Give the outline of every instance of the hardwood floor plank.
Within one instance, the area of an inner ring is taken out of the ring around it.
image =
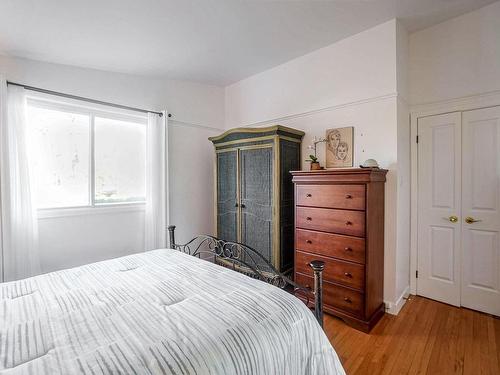
[[[404,374],[415,373],[416,368],[415,364],[418,364],[424,350],[428,335],[432,326],[431,322],[434,317],[437,307],[435,304],[423,304],[425,308],[417,319],[417,323],[411,332],[418,332],[419,334],[409,338],[408,343],[400,354],[398,362],[395,368],[394,373]]]
[[[325,319],[325,331],[342,361],[347,374],[366,374],[370,375],[385,374],[500,374],[500,320],[489,315],[462,308],[458,308],[417,296],[412,296],[398,316],[385,315],[369,334],[362,333],[347,326],[340,320],[327,315]]]
[[[491,369],[490,374],[500,374],[500,367],[498,364],[498,356],[500,351],[500,347],[495,340],[495,336],[494,317],[488,317],[486,323],[487,327],[488,343],[488,354],[487,358],[489,362],[489,368]]]
[[[414,331],[414,327],[418,325],[423,313],[426,304],[418,303],[413,313],[408,315],[408,311],[406,311],[407,316],[404,320],[403,328],[399,334],[393,336],[386,354],[388,359],[384,367],[380,373],[383,374],[398,374],[400,373],[396,366],[397,362],[400,357],[406,358],[408,354],[406,350],[408,345],[410,342],[409,337]]]
[[[500,318],[492,318],[492,323],[494,327],[494,333],[495,339],[494,341],[496,344],[497,365],[500,370]],[[500,371],[497,372],[500,373]]]
[[[479,373],[479,361],[478,352],[476,349],[476,344],[474,341],[474,335],[476,332],[474,329],[474,312],[470,310],[464,310],[463,314],[465,318],[465,332],[464,339],[466,342],[464,354],[464,367],[463,374],[467,375]]]

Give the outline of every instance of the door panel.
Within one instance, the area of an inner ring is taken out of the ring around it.
[[[237,150],[217,153],[217,204],[218,208],[217,213],[217,237],[230,241],[238,241],[237,229],[238,213],[236,205],[237,201]]]
[[[244,149],[240,150],[240,176],[241,228],[241,242],[255,249],[271,262],[275,261],[272,252],[272,212],[273,180],[273,150],[271,146],[266,148]]]
[[[460,306],[460,251],[461,221],[453,222],[449,218],[455,216],[460,218],[461,172],[461,113],[456,113],[422,118],[418,120],[419,145],[418,150],[418,267],[417,294],[442,301],[456,306]]]
[[[454,264],[453,260],[455,256],[453,252],[455,248],[454,240],[455,236],[455,231],[453,228],[449,228],[434,226],[429,226],[431,247],[430,256],[431,256],[430,263],[430,272],[429,277],[436,280],[452,283],[455,278],[453,264]]]
[[[463,177],[462,209],[463,219],[469,217],[479,221],[468,223],[462,220],[463,275],[462,288],[462,305],[474,309],[500,316],[500,244],[499,240],[500,224],[500,107],[496,107],[464,112],[462,121],[463,155],[462,153]]]

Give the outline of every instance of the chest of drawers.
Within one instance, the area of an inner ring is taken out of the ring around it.
[[[313,277],[308,264],[313,258],[325,261],[325,269],[323,275],[323,293],[324,311],[337,316],[353,327],[368,332],[384,314],[385,307],[383,301],[384,255],[384,188],[387,170],[375,168],[354,168],[348,169],[291,172],[295,186],[295,245],[294,276],[296,281],[303,285],[312,285]]]

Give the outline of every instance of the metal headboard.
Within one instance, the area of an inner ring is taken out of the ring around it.
[[[324,269],[324,262],[317,260],[311,261],[309,265],[312,269],[314,277],[314,287],[311,288],[299,285],[283,274],[278,271],[269,261],[253,248],[241,243],[228,241],[208,235],[200,235],[195,237],[185,244],[177,244],[175,241],[175,225],[168,226],[170,248],[175,249],[190,255],[200,258],[210,260],[210,257],[217,264],[230,268],[253,278],[258,279],[282,289],[289,291],[302,300],[309,306],[311,304],[310,297],[312,294],[314,301],[314,314],[320,325],[323,327],[322,279],[322,273]]]

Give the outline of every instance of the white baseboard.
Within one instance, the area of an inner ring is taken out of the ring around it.
[[[409,295],[409,286],[407,286],[403,292],[395,302],[385,301],[386,308],[386,312],[393,315],[398,315],[398,314],[406,302],[407,299]]]

